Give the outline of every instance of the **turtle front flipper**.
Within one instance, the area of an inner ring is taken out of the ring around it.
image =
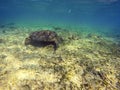
[[[54,51],[56,51],[58,47],[58,46],[55,42],[54,44]]]
[[[59,44],[58,40],[55,40],[54,45],[54,51],[56,51],[59,46]]]

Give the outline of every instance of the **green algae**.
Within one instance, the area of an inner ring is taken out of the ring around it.
[[[119,46],[116,42],[106,38],[104,36],[94,32],[95,33],[84,32],[83,28],[73,28],[64,26],[64,27],[53,26],[43,27],[45,26],[37,27],[20,27],[13,31],[7,31],[7,33],[0,36],[0,38],[4,38],[5,42],[0,44],[0,49],[3,53],[0,53],[0,73],[1,77],[0,80],[1,84],[0,89],[3,90],[9,90],[13,89],[22,90],[20,89],[27,90],[40,90],[38,89],[49,90],[54,89],[54,90],[58,89],[65,90],[87,90],[85,89],[92,90],[102,90],[104,89],[119,90],[120,72],[119,73],[120,65],[120,59]],[[59,46],[58,50],[54,54],[50,46],[45,47],[41,48],[30,46],[32,45],[26,46],[24,45],[24,41],[27,36],[28,36],[30,32],[39,30],[40,29],[50,29],[48,28],[52,29],[58,33],[64,40],[64,42]]]

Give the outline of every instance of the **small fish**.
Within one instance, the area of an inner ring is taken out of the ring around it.
[[[71,13],[72,10],[70,9],[69,8],[68,13]]]

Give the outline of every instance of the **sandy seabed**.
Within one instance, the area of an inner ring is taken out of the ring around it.
[[[5,28],[0,28],[0,90],[120,90],[120,43],[116,42],[113,38],[103,36],[105,35],[100,35],[97,33],[83,32],[83,30],[79,29],[74,31],[74,29],[72,28],[50,27],[38,27],[34,28],[24,27],[19,27],[13,28],[3,27]],[[25,38],[28,37],[31,32],[39,30],[43,30],[41,29],[47,30],[45,29],[53,30],[60,36],[62,37],[64,41],[60,44],[58,49],[54,52],[53,48],[51,45],[44,47],[38,48],[40,47],[35,47],[30,45],[26,46],[24,44]]]

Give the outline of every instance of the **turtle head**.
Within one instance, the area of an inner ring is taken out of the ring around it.
[[[31,37],[30,39],[29,37],[25,39],[25,45],[27,45],[31,44]]]

